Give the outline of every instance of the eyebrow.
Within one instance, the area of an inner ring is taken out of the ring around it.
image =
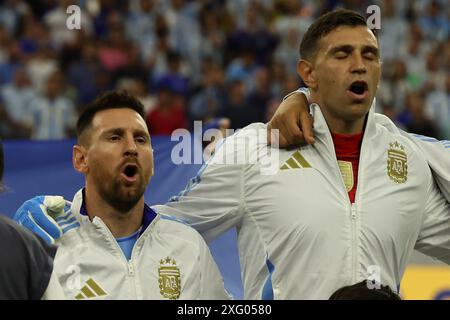
[[[113,129],[109,129],[103,132],[103,135],[113,134],[122,135],[124,134],[125,130],[126,129],[120,128],[111,128]],[[133,135],[140,135],[150,138],[150,135],[144,130],[138,129],[133,131]]]
[[[355,47],[351,45],[339,45],[341,46],[337,46],[330,49],[329,54],[332,55],[333,55],[338,52],[342,51],[348,53],[350,53],[355,50]],[[370,45],[364,45],[362,48],[362,53],[370,52],[374,54],[378,57],[379,55],[379,49],[374,46]]]

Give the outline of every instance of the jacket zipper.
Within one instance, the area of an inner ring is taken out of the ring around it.
[[[130,276],[134,276],[134,267],[132,263],[132,260],[130,260],[127,262],[128,270],[128,275]]]
[[[117,242],[117,241],[111,232],[105,224],[100,218],[99,221],[101,224],[101,228],[106,232],[106,236],[109,238],[108,240],[113,242],[114,244],[115,249],[118,250],[118,251],[122,258],[122,261],[125,263],[127,271],[127,276],[132,277],[131,281],[133,282],[133,286],[135,297],[136,300],[137,298],[137,291],[134,274],[135,275],[133,260],[133,249],[132,252],[131,258],[129,261],[125,256],[125,255]],[[136,240],[135,247],[137,243],[137,241]]]
[[[342,187],[346,196],[346,205],[349,206],[350,215],[349,217],[351,225],[351,252],[352,256],[351,261],[351,282],[356,284],[357,274],[357,219],[358,219],[356,207],[356,202],[359,189],[358,186],[360,182],[361,170],[361,158],[363,143],[361,145],[359,164],[358,173],[358,180],[354,203],[351,203],[342,176],[339,166],[334,145],[332,140],[331,133],[328,134],[329,143],[331,143],[332,149],[334,153],[335,163],[335,168],[338,170],[341,182]]]
[[[357,273],[357,234],[356,229],[357,215],[356,208],[354,203],[351,203],[351,220],[352,240],[352,283],[356,283]]]

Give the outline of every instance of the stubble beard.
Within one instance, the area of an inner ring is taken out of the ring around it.
[[[111,184],[106,184],[103,182],[99,182],[99,194],[108,204],[119,212],[125,214],[129,212],[141,199],[146,189],[146,185],[142,176],[140,176],[139,182],[136,182],[137,186],[129,187],[125,186],[121,181],[117,180],[113,180]]]

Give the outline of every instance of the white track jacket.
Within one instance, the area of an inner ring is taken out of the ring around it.
[[[265,124],[252,124],[226,140],[182,193],[163,206],[154,207],[159,213],[173,215],[187,222],[196,229],[209,241],[232,227],[237,227],[239,255],[246,299],[328,299],[335,290],[371,277],[397,291],[409,257],[414,249],[450,264],[450,206],[436,186],[427,159],[431,159],[430,165],[449,197],[450,168],[449,145],[427,138],[419,139],[401,131],[386,117],[370,110],[365,128],[360,156],[358,182],[355,203],[351,204],[336,157],[331,135],[319,106],[312,104],[311,109],[313,116],[316,143],[293,150],[277,150],[266,146]],[[262,169],[269,164],[277,166],[272,175]]]
[[[223,280],[204,240],[196,231],[172,218],[160,216],[146,206],[144,212],[144,219],[141,233],[133,248],[131,260],[127,260],[116,240],[101,219],[96,216],[91,223],[85,211],[81,189],[74,197],[71,210],[80,223],[80,227],[69,232],[58,241],[58,250],[54,262],[54,267],[66,295],[70,299],[230,299],[223,285]]]

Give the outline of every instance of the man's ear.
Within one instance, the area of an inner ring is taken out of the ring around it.
[[[80,145],[74,145],[73,150],[73,156],[72,160],[73,162],[73,166],[75,170],[81,173],[87,173],[88,171],[87,158],[87,151],[85,147]]]
[[[306,60],[302,59],[300,59],[297,63],[297,71],[298,75],[302,78],[303,82],[311,89],[316,89],[317,85],[316,74],[312,63]]]

